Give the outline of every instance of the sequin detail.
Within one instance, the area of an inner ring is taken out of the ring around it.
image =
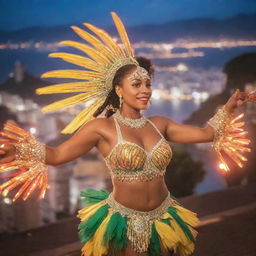
[[[147,119],[157,131],[160,134],[161,138],[155,145],[149,153],[143,148],[137,144],[132,142],[127,141],[123,139],[120,127],[117,120],[114,118],[115,123],[117,132],[118,139],[117,143],[110,152],[104,159],[110,171],[111,175],[122,181],[128,181],[128,182],[136,180],[145,181],[149,181],[156,177],[160,177],[165,175],[166,170],[166,166],[169,164],[172,157],[172,150],[167,140],[163,136],[156,126],[151,120]]]
[[[140,253],[142,252],[146,252],[148,248],[150,240],[151,234],[151,227],[153,222],[161,219],[162,215],[167,211],[168,207],[172,206],[176,201],[170,197],[170,191],[164,200],[161,205],[154,209],[149,211],[140,211],[125,207],[125,206],[117,202],[113,197],[111,192],[109,196],[105,201],[109,204],[110,208],[107,210],[112,214],[116,212],[120,213],[124,217],[128,217],[128,223],[127,236],[130,241],[132,246],[135,251]]]

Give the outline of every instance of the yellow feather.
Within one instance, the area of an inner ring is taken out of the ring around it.
[[[107,204],[104,201],[102,202],[96,203],[92,205],[87,206],[78,211],[77,217],[81,219],[81,221],[84,221],[94,214],[99,208],[105,204]]]
[[[165,250],[170,249],[174,249],[175,253],[176,252],[176,248],[180,240],[179,238],[173,229],[168,225],[167,224],[157,220],[155,222],[155,226],[158,233],[161,239],[162,243],[163,246]]]
[[[51,57],[64,59],[63,60],[79,66],[99,72],[101,72],[105,73],[106,69],[105,68],[100,66],[99,64],[94,61],[90,59],[79,55],[67,53],[57,52],[56,53],[52,53],[47,56]]]
[[[67,45],[73,47],[82,51],[97,62],[104,66],[108,66],[110,62],[105,56],[98,51],[84,44],[78,42],[72,41],[66,40],[68,41],[62,41],[58,43],[61,45]]]
[[[199,224],[200,222],[199,218],[197,217],[197,213],[194,212],[176,204],[176,205],[172,206],[175,207],[177,209],[178,213],[178,214],[182,219],[184,222],[192,226],[195,226]]]
[[[114,53],[108,48],[99,40],[95,37],[87,32],[75,26],[71,26],[72,29],[83,39],[88,42],[101,52],[104,56],[108,57],[110,61],[114,61],[115,59],[115,53]]]
[[[82,103],[84,103],[89,100],[93,98],[98,97],[99,92],[100,94],[99,90],[95,90],[92,94],[92,92],[84,93],[70,97],[67,98],[53,103],[46,106],[42,108],[42,112],[45,113],[58,110],[65,107]]]
[[[80,126],[85,124],[89,121],[93,119],[94,119],[93,114],[103,103],[105,100],[106,99],[105,96],[101,96],[101,97],[85,109],[80,112],[72,122],[65,127],[61,132],[61,133],[66,134],[72,133],[77,130]]]
[[[167,212],[166,212],[160,217],[163,219],[173,219],[173,217]]]
[[[104,86],[104,83],[100,82],[88,82],[84,81],[86,82],[75,82],[67,83],[55,84],[50,86],[46,86],[41,88],[36,89],[36,94],[40,95],[43,94],[63,93],[83,92],[86,92],[94,90],[102,86]]]
[[[94,256],[102,256],[108,253],[109,246],[104,246],[103,243],[103,239],[104,233],[105,231],[110,218],[112,215],[113,214],[109,214],[103,221],[99,227],[98,228],[93,237],[94,243]]]
[[[100,29],[93,25],[88,23],[83,23],[83,24],[96,34],[99,38],[101,38],[108,47],[115,53],[116,57],[121,57],[125,58],[126,56],[121,49],[108,34],[107,32],[101,29]]]
[[[117,29],[121,39],[125,47],[125,50],[127,54],[127,57],[131,56],[135,56],[134,55],[128,36],[126,32],[126,30],[121,20],[117,15],[115,12],[111,12],[112,17]]]
[[[77,79],[92,80],[96,78],[104,78],[103,74],[89,71],[79,70],[68,69],[66,70],[55,70],[43,73],[41,76],[41,78],[64,78]]]
[[[82,254],[82,256],[94,256],[93,251],[93,239],[91,239],[85,243],[81,250]]]

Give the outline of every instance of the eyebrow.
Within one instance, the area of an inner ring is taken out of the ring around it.
[[[135,78],[130,81],[133,81],[135,80],[142,81],[144,80],[138,78]],[[147,82],[152,80],[150,79],[146,79]]]

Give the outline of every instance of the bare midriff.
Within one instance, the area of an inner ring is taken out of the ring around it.
[[[165,182],[164,177],[157,177],[150,181],[145,182],[137,181],[127,182],[121,181],[115,178],[112,178],[113,188],[113,196],[115,200],[126,207],[134,209],[140,211],[149,211],[154,209],[161,205],[164,200],[168,194],[168,189]]]

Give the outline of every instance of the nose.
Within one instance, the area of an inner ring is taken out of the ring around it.
[[[152,90],[150,86],[147,86],[147,82],[146,84],[144,81],[143,86],[141,86],[141,93],[146,93],[144,94],[150,95],[152,91]]]

